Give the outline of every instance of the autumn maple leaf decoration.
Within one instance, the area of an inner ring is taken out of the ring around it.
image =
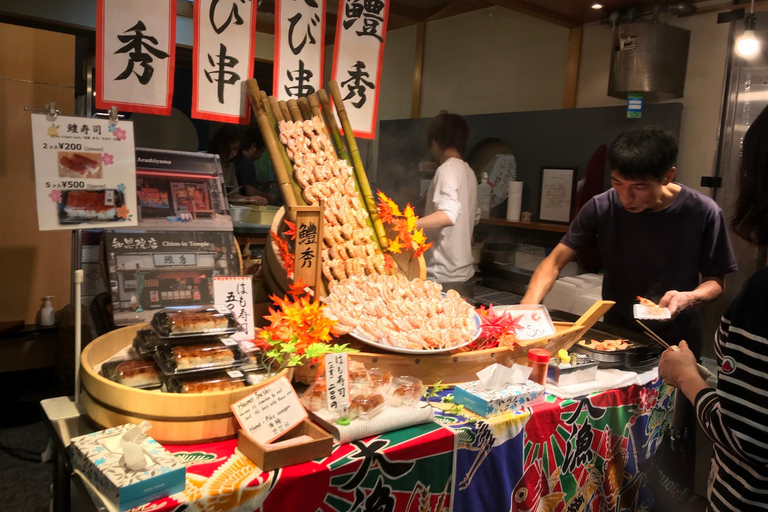
[[[478,344],[478,348],[492,348],[498,346],[500,337],[504,337],[505,345],[509,348],[510,343],[516,340],[516,332],[524,328],[520,323],[523,315],[514,316],[509,312],[497,313],[492,304],[486,309],[482,306],[477,311],[481,319],[481,334],[479,339],[484,340]]]
[[[417,222],[419,217],[415,214],[414,208],[408,203],[402,212],[394,201],[379,190],[377,194],[378,199],[377,210],[382,221],[390,226],[395,234],[395,239],[388,239],[389,244],[388,249],[389,253],[397,254],[403,252],[403,248],[413,250],[413,257],[417,258],[432,246],[427,240],[422,229],[416,229]]]
[[[296,225],[286,219],[284,221],[285,223],[288,227],[289,228],[283,232],[284,236],[289,237],[291,241],[296,239]]]

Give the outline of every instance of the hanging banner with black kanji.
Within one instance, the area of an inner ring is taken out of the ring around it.
[[[338,82],[344,104],[356,137],[374,139],[377,116],[380,79],[388,16],[389,0],[341,0],[339,6],[332,75],[332,79]]]
[[[279,100],[297,99],[315,92],[323,86],[325,23],[325,0],[276,0],[275,5],[275,53],[273,79],[273,95]]]
[[[253,76],[254,51],[256,18],[256,0],[195,0],[194,5],[193,91],[191,114],[193,118],[232,123],[249,124],[250,106],[246,89],[245,81]]]
[[[97,0],[97,49],[96,108],[107,109],[115,105],[119,110],[164,115],[170,115],[172,104],[174,73],[176,10],[176,0]]]

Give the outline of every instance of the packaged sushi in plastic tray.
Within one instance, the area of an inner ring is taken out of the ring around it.
[[[113,361],[107,362],[102,365],[101,372],[102,376],[112,381],[131,387],[143,389],[155,389],[162,386],[161,373],[156,363],[151,359],[141,359],[139,360],[129,360]]]
[[[246,375],[239,370],[229,370],[206,375],[205,377],[188,378],[184,378],[176,376],[170,378],[167,384],[168,392],[177,393],[201,393],[216,392],[240,389],[248,385]]]
[[[315,382],[310,385],[301,397],[301,402],[307,410],[314,411],[318,411],[326,408],[327,404],[327,383],[325,377],[319,377]]]
[[[422,381],[417,378],[410,376],[402,376],[394,379],[387,390],[387,395],[389,399],[390,405],[398,407],[401,406],[410,406],[414,405],[420,401],[424,388]]]
[[[394,378],[392,373],[382,368],[373,368],[368,371],[368,373],[370,380],[370,384],[374,389],[382,391],[386,390],[392,382]]]
[[[147,357],[151,358],[156,351],[159,345],[163,344],[166,341],[158,336],[152,329],[142,329],[137,331],[133,341],[133,346],[137,354],[141,357]]]
[[[205,344],[181,345],[162,344],[153,356],[164,374],[168,376],[195,373],[214,370],[235,368],[244,364],[247,360],[245,356],[240,350],[238,344],[230,338],[220,339]]]
[[[242,329],[241,325],[237,321],[233,313],[223,306],[186,306],[165,308],[155,314],[151,322],[152,329],[162,338],[180,338],[194,336],[232,335]]]
[[[377,415],[384,407],[387,401],[383,393],[374,389],[368,385],[358,390],[351,390],[351,398],[348,410],[348,416],[351,419],[358,419],[367,420]]]

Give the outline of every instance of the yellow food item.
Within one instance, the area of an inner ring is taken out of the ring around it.
[[[562,363],[566,364],[570,364],[571,358],[567,351],[565,349],[561,349],[558,351],[558,355]]]

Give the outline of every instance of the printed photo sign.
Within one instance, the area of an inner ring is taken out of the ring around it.
[[[136,226],[136,175],[133,124],[126,120],[113,125],[107,120],[76,117],[58,116],[50,122],[44,114],[32,114],[31,120],[34,155],[38,225],[40,230],[64,230]]]

